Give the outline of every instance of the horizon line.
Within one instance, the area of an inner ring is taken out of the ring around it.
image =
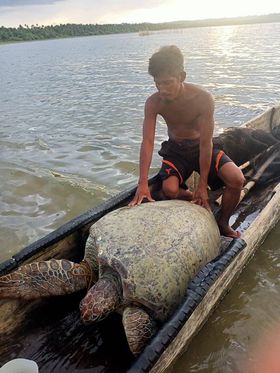
[[[95,22],[89,23],[77,23],[73,22],[61,23],[40,24],[39,23],[33,24],[28,24],[26,23],[22,24],[18,24],[18,26],[6,26],[0,25],[0,27],[9,28],[15,28],[27,26],[47,26],[72,25],[98,25],[102,26],[109,25],[142,25],[144,24],[151,25],[168,24],[184,22],[201,22],[226,21],[242,19],[258,18],[276,16],[280,16],[280,12],[277,13],[255,14],[243,16],[212,18],[192,19],[167,21],[155,22],[141,21],[143,22],[129,22],[107,23],[93,23]]]

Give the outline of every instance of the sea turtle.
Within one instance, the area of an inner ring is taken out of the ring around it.
[[[124,328],[130,349],[136,355],[140,353],[157,328],[159,324],[168,319],[182,301],[189,281],[203,265],[218,255],[220,243],[219,230],[212,214],[200,206],[184,201],[171,200],[146,203],[133,208],[125,207],[109,213],[91,226],[85,250],[85,259],[79,264],[64,260],[53,260],[24,265],[13,273],[0,278],[0,297],[20,297],[28,299],[46,296],[70,293],[85,288],[90,287],[80,304],[81,319],[86,323],[102,319],[112,311],[121,311]]]

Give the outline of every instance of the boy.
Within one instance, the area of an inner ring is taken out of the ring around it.
[[[140,174],[138,186],[134,199],[130,202],[130,206],[142,204],[143,199],[152,200],[148,186],[148,174],[153,152],[157,114],[161,115],[167,124],[169,140],[164,142],[159,153],[163,158],[160,174],[163,182],[162,189],[166,197],[172,199],[176,198],[190,200],[210,210],[207,188],[208,184],[212,189],[217,189],[222,183],[226,186],[223,195],[221,213],[218,223],[221,234],[229,237],[236,238],[240,236],[240,232],[235,232],[229,225],[229,219],[239,200],[241,190],[244,183],[244,177],[241,171],[223,151],[213,148],[212,140],[214,128],[214,102],[211,94],[199,86],[185,82],[186,74],[184,70],[184,58],[179,48],[175,46],[164,46],[149,59],[149,73],[153,78],[158,91],[148,98],[145,105],[145,115],[143,125],[143,139],[140,152]],[[184,188],[184,181],[189,177],[193,170],[199,171],[200,179],[197,189],[192,193]]]

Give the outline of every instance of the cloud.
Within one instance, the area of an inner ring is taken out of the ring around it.
[[[162,22],[181,19],[192,19],[213,18],[254,14],[263,14],[276,12],[280,11],[280,4],[279,0],[268,0],[261,2],[256,2],[256,0],[239,0],[229,3],[224,0],[195,0],[190,8],[187,0],[0,0],[0,26],[16,27],[20,24],[37,24],[44,25],[66,23],[97,23],[102,24],[106,23]]]
[[[132,13],[144,11],[148,12],[149,9],[154,9],[166,4],[170,2],[170,0],[101,0],[83,0],[79,2],[79,6],[78,8],[76,0],[67,0],[69,15],[74,8],[76,17],[79,21],[83,18],[86,22],[93,23],[95,22],[100,23],[109,23],[130,22],[129,18],[129,14]],[[146,19],[149,21],[149,18]]]
[[[148,13],[148,10],[156,8],[169,2],[171,0],[78,0],[0,0],[0,26],[17,26],[20,24],[44,24],[77,23],[110,23],[133,22],[133,18],[129,20],[129,14],[137,14],[140,12]],[[44,6],[44,11],[42,12],[42,6]]]
[[[1,0],[0,5],[0,7],[20,7],[24,6],[41,5],[50,5],[57,2],[61,1],[65,1],[63,0]]]
[[[78,6],[89,3],[90,7],[98,11],[100,6],[103,8],[108,7],[123,9],[132,9],[152,7],[159,5],[166,1],[160,0],[121,0],[117,1],[111,0],[103,0],[101,3],[100,0],[92,0],[89,2],[87,0],[83,0],[79,2]],[[51,5],[61,1],[72,2],[68,0],[0,0],[0,7],[19,7],[28,6]],[[76,3],[77,7],[77,0]]]

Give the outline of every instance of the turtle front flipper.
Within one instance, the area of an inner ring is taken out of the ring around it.
[[[84,323],[88,323],[102,320],[110,313],[116,310],[122,301],[122,288],[121,284],[120,279],[117,273],[110,268],[106,268],[105,272],[96,283],[95,285],[90,288],[86,295],[80,303],[80,308],[81,318]]]
[[[125,308],[123,312],[123,316],[122,320],[128,344],[131,351],[134,355],[139,355],[143,350],[146,345],[153,336],[156,333],[157,329],[155,321],[151,318],[149,314],[142,309],[138,307],[134,306],[130,306]]]
[[[46,261],[36,262],[22,266],[18,269],[10,274],[0,277],[0,298],[12,298],[33,299],[43,297],[69,294],[81,290],[89,285],[95,279],[95,275],[92,271],[88,263],[83,261],[79,264],[64,259],[60,260],[50,259],[52,260]]]

